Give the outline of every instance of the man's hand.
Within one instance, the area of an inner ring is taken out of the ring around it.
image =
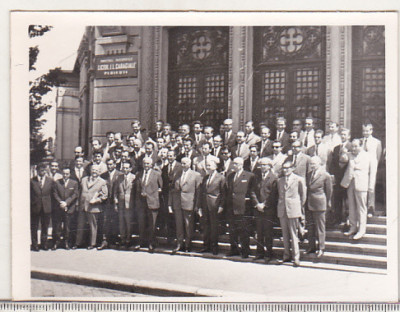
[[[201,208],[199,208],[197,212],[200,218],[203,216],[203,213]]]
[[[91,204],[95,204],[99,202],[98,199],[93,199],[93,198],[88,202]]]
[[[264,203],[260,203],[256,205],[256,207],[259,212],[263,212],[265,207],[265,204]]]
[[[61,201],[60,204],[60,208],[64,209],[68,206],[67,205],[65,201]]]
[[[219,214],[223,212],[223,207],[219,207],[217,213]]]
[[[172,206],[168,206],[168,211],[171,215],[173,212]]]

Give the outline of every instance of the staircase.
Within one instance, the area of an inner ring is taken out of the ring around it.
[[[306,254],[307,243],[300,243],[300,254],[301,266],[319,268],[385,274],[387,266],[387,244],[386,217],[376,217],[368,218],[367,233],[362,239],[355,241],[344,235],[342,229],[327,230],[326,237],[326,247],[324,256],[320,259],[317,259],[315,254]],[[177,253],[182,255],[221,259],[244,262],[252,262],[256,253],[256,242],[253,236],[250,240],[251,256],[247,259],[243,259],[239,256],[233,257],[224,257],[229,250],[229,236],[225,234],[219,236],[219,254],[215,256],[210,253],[198,253],[203,247],[202,236],[197,231],[193,241],[193,248],[192,252],[186,253]],[[274,242],[274,253],[281,259],[283,252],[283,241],[280,237],[280,228],[274,228],[275,235]],[[167,253],[170,251],[163,249],[161,245],[157,251],[163,253]],[[264,263],[264,260],[258,260],[257,263]],[[165,239],[159,238],[161,243]]]

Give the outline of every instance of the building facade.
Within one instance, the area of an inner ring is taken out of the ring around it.
[[[175,130],[179,124],[200,120],[205,124],[217,126],[226,118],[233,118],[235,130],[243,127],[247,120],[263,121],[272,127],[277,116],[285,116],[289,126],[293,119],[303,119],[309,116],[314,117],[318,128],[325,129],[331,120],[351,129],[354,137],[360,136],[363,122],[371,122],[374,126],[374,134],[385,143],[385,30],[383,26],[276,26],[254,27],[245,26],[223,27],[177,27],[91,26],[86,28],[79,49],[74,71],[79,75],[79,143],[89,152],[89,138],[100,138],[104,143],[107,130],[119,131],[126,135],[130,133],[132,119],[139,118],[144,128],[151,131],[157,119],[168,121]]]

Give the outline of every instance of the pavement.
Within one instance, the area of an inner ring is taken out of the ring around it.
[[[237,262],[224,259],[212,259],[193,256],[186,256],[141,252],[106,250],[101,251],[81,249],[68,251],[60,249],[56,251],[31,252],[32,277],[38,279],[72,283],[111,289],[137,292],[151,295],[176,297],[191,297],[196,296],[196,300],[206,300],[210,297],[226,301],[272,301],[276,302],[317,301],[333,302],[342,301],[394,301],[392,278],[386,274],[365,273],[305,267],[296,268],[290,265],[280,265],[246,262]],[[87,297],[97,296],[94,294]]]

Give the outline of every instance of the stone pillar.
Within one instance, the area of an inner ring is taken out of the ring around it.
[[[327,26],[326,41],[326,130],[330,121],[338,122],[340,126],[343,126],[350,129],[351,125],[351,71],[352,65],[351,61],[352,57],[351,30],[351,26]]]
[[[253,31],[252,27],[240,26],[230,27],[229,34],[229,66],[228,101],[228,116],[233,119],[234,125],[234,130],[243,129],[246,121],[252,119],[252,106],[253,84]]]

